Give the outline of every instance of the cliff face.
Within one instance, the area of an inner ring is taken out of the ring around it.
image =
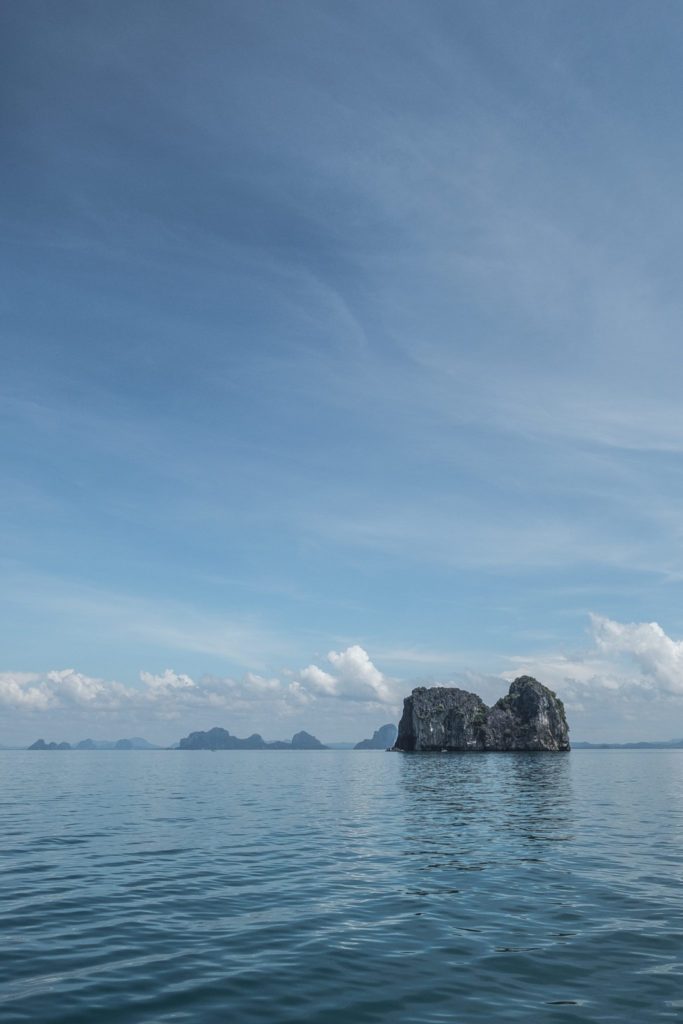
[[[570,749],[567,723],[563,704],[552,691],[530,676],[521,676],[513,682],[507,695],[490,708],[475,694],[453,687],[416,688],[404,701],[404,708],[394,749],[405,751],[527,751],[531,750],[566,751]]]
[[[445,687],[417,687],[404,701],[404,711],[400,721],[395,749],[407,751],[443,750],[486,750],[484,729],[488,710],[483,701],[475,694],[457,688]]]
[[[563,703],[552,691],[530,676],[521,676],[511,684],[508,695],[497,702],[490,711],[487,724],[487,749],[506,750],[533,750],[566,751],[570,749],[569,730]]]

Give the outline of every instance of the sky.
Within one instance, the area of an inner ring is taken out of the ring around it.
[[[452,682],[495,701],[515,675],[529,671],[564,697],[574,740],[623,740],[683,737],[683,359],[681,355],[683,223],[683,7],[677,2],[494,0],[241,0],[13,0],[0,10],[0,122],[2,134],[2,356],[0,375],[0,744],[141,735],[162,744],[213,725],[274,739],[304,727],[324,740],[357,740],[399,717],[403,698],[416,685]]]

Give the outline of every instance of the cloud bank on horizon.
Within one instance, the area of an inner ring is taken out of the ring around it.
[[[90,677],[71,669],[34,673],[0,673],[0,709],[24,715],[23,723],[36,726],[43,712],[65,716],[72,728],[100,726],[114,716],[122,722],[144,724],[157,730],[164,725],[167,741],[169,724],[180,721],[191,727],[240,722],[250,729],[263,728],[263,721],[276,728],[288,717],[327,730],[327,739],[352,737],[332,737],[329,731],[340,726],[347,730],[383,718],[398,721],[403,699],[416,682],[385,675],[358,644],[326,654],[325,668],[313,663],[297,671],[284,669],[279,676],[267,677],[249,671],[240,678],[204,676],[199,679],[168,669],[161,673],[140,672],[140,685],[132,686]],[[592,615],[590,643],[582,652],[509,658],[516,666],[496,678],[469,671],[441,682],[473,689],[492,702],[505,691],[505,682],[521,674],[533,674],[559,693],[567,705],[575,738],[606,739],[663,738],[642,733],[653,726],[652,714],[643,713],[643,705],[669,715],[683,696],[683,641],[672,640],[657,623],[622,623]],[[597,726],[591,721],[597,708],[602,718]]]
[[[3,253],[5,273],[0,390],[0,569],[0,629],[5,695],[45,704],[46,715],[111,702],[248,701],[270,686],[274,708],[300,705],[315,728],[317,708],[390,707],[395,683],[464,671],[499,680],[516,664],[567,681],[588,737],[602,734],[605,715],[632,714],[651,730],[683,731],[676,695],[678,636],[683,636],[683,404],[681,254],[683,6],[626,0],[540,4],[534,0],[377,0],[261,2],[154,0],[108,4],[25,0],[2,6]],[[663,627],[597,627],[585,649],[585,618],[591,609],[613,624],[659,622]],[[186,684],[173,686],[163,669],[171,663]],[[338,651],[339,662],[312,654]]]
[[[371,661],[366,651],[356,644],[341,652],[329,651],[324,668],[312,663],[297,672],[285,668],[278,678],[247,672],[239,679],[206,675],[197,680],[169,669],[157,674],[141,671],[138,686],[94,678],[70,668],[41,673],[0,672],[0,704],[6,724],[13,713],[25,729],[37,727],[41,719],[72,729],[108,728],[111,721],[153,728],[156,736],[170,737],[168,723],[179,721],[205,727],[215,724],[245,723],[249,729],[265,729],[264,722],[276,729],[283,719],[309,720],[312,710],[316,721],[330,732],[341,719],[342,728],[357,728],[379,717],[396,719],[402,694],[401,681],[386,676]],[[342,702],[349,707],[341,717],[331,710],[332,702]]]

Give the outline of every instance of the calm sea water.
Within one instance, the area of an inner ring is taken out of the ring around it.
[[[0,752],[2,840],[0,846],[0,1021],[12,1022],[176,1022],[415,1022],[645,1022],[683,1018],[683,752],[577,751],[570,754],[405,755],[370,752],[163,752]]]

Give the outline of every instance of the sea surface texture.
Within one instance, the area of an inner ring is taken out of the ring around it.
[[[683,751],[576,751],[570,754],[392,754],[368,751],[276,752],[72,752],[0,752],[1,845],[0,850],[0,1022],[117,1024],[207,1022],[320,1022],[431,1024],[503,1021],[564,1022],[648,1022],[683,1019]]]

